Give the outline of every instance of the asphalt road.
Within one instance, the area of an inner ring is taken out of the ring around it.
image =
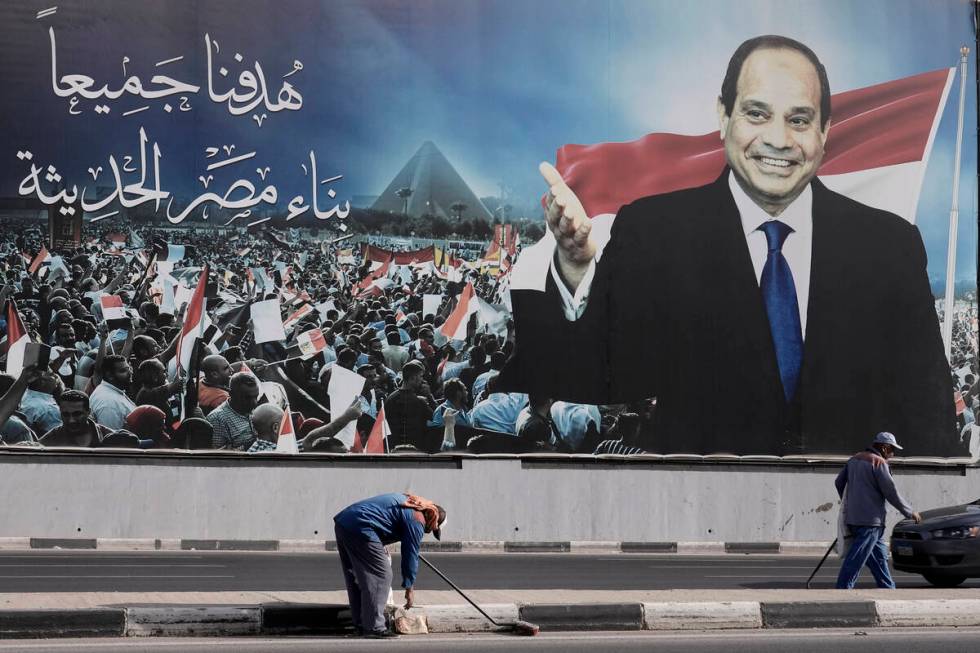
[[[605,653],[655,651],[659,653],[773,653],[789,651],[796,653],[948,653],[979,650],[980,646],[980,629],[961,629],[815,630],[709,633],[545,633],[533,638],[493,635],[404,636],[397,640],[375,641],[347,638],[239,638],[75,640],[0,641],[0,653],[221,653],[319,653],[327,650],[345,653],[373,653],[379,651],[398,651],[418,653],[486,653],[535,651],[553,653],[601,651]]]
[[[61,592],[301,591],[326,591],[344,588],[336,553],[169,552],[10,551],[0,553],[0,593]],[[820,558],[750,555],[716,557],[636,554],[583,555],[579,554],[431,554],[425,556],[462,587],[469,589],[657,590],[666,589],[800,589]],[[832,588],[839,562],[829,558],[814,581],[814,588]],[[450,589],[423,565],[419,570],[418,588]],[[920,576],[896,573],[896,582],[900,588],[930,587]],[[874,587],[869,575],[863,574],[859,587]],[[397,555],[394,562],[396,584],[400,577],[400,563]],[[980,587],[980,579],[970,579],[963,587]]]

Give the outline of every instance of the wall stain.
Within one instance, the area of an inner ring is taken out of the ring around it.
[[[832,509],[834,504],[831,502],[827,502],[815,508],[815,512],[826,512]]]

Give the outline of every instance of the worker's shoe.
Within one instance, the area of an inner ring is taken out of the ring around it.
[[[384,630],[382,631],[368,631],[363,634],[363,638],[376,639],[393,639],[401,637],[396,632],[389,630]]]

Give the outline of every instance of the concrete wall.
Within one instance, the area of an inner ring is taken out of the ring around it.
[[[435,457],[374,459],[366,456],[335,457],[305,454],[297,457],[154,453],[24,453],[0,451],[0,490],[3,494],[0,537],[177,538],[222,539],[333,539],[332,515],[354,500],[388,491],[412,491],[442,503],[452,517],[444,539],[454,541],[748,541],[831,540],[835,535],[837,497],[832,483],[841,463],[698,463],[625,461],[582,458]],[[975,500],[980,496],[980,468],[961,465],[895,465],[894,472],[903,495],[919,510]]]

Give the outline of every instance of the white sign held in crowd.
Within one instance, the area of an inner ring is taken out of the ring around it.
[[[256,344],[267,342],[280,341],[287,339],[280,312],[279,299],[271,299],[252,304],[250,309]]]
[[[365,378],[356,373],[334,364],[330,370],[331,374],[328,389],[331,411],[337,415],[347,408],[361,392],[365,382]],[[345,446],[349,448],[353,445],[356,428],[356,422],[352,421],[345,426],[335,437],[343,442]]]

